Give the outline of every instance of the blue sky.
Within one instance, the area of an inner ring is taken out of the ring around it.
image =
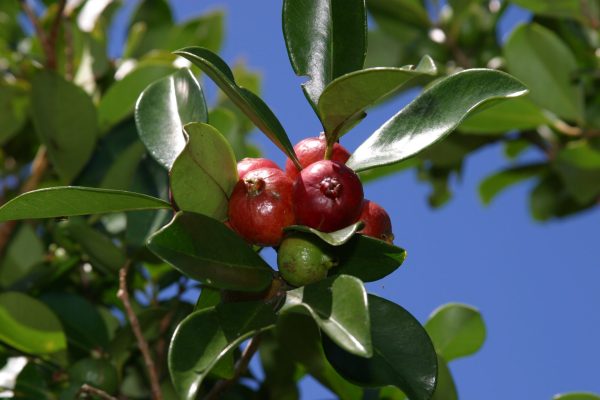
[[[384,206],[392,217],[397,245],[408,249],[408,258],[403,267],[386,279],[368,286],[370,291],[399,303],[423,322],[434,309],[447,302],[461,302],[475,306],[482,312],[488,328],[488,336],[482,351],[471,357],[451,362],[461,400],[550,399],[556,393],[572,391],[592,391],[600,393],[600,313],[598,309],[600,302],[600,257],[597,250],[600,209],[565,220],[542,224],[532,221],[528,211],[528,195],[531,185],[526,183],[505,192],[490,207],[483,207],[477,196],[477,184],[489,174],[506,165],[500,147],[490,147],[468,159],[462,180],[454,185],[455,196],[450,204],[440,210],[430,210],[426,203],[428,188],[417,181],[414,172],[402,173],[365,186],[366,196]],[[294,143],[307,136],[316,136],[321,128],[299,87],[303,79],[295,76],[288,61],[281,31],[281,1],[263,0],[206,0],[200,1],[178,0],[174,2],[176,18],[183,20],[210,10],[223,9],[227,12],[226,39],[222,55],[230,64],[241,58],[252,68],[263,73],[263,97],[280,119]],[[406,99],[398,99],[370,113],[368,118],[344,138],[342,143],[351,150],[406,103]],[[312,381],[302,383],[303,399],[321,399],[334,397]],[[267,156],[283,165],[284,155],[257,132],[254,137]],[[527,15],[514,8],[503,26],[507,30]],[[123,32],[117,26],[114,38],[122,37]]]

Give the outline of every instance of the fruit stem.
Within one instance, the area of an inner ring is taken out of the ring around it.
[[[333,150],[335,142],[330,142],[328,139],[327,141],[327,145],[324,157],[325,160],[329,160],[332,158]]]

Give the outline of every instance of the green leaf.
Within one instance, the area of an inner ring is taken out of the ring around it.
[[[284,232],[295,232],[293,231],[308,233],[312,234],[318,237],[327,244],[334,246],[340,246],[348,242],[358,230],[362,229],[364,225],[361,220],[349,226],[336,231],[327,233],[319,231],[318,230],[307,226],[297,225],[292,225],[284,228]]]
[[[415,26],[422,29],[428,29],[432,23],[429,20],[428,14],[421,0],[368,0],[367,3],[370,13],[372,13],[376,20],[383,18],[390,20],[394,24]]]
[[[581,392],[576,392],[578,393],[573,392],[573,393],[558,394],[553,397],[553,400],[600,400],[600,396],[593,393]]]
[[[583,19],[582,1],[578,0],[554,0],[550,1],[542,0],[510,0],[510,2],[532,11],[536,14],[554,17],[563,18]]]
[[[101,132],[105,132],[114,125],[124,119],[134,111],[136,100],[142,91],[149,85],[157,80],[178,71],[173,65],[166,63],[156,63],[156,62],[139,66],[128,74],[122,79],[113,84],[102,98],[98,106],[98,115]]]
[[[226,220],[227,214],[229,197],[238,179],[235,155],[227,140],[212,126],[201,123],[192,123],[185,126],[185,131],[188,136],[188,142],[183,151],[173,163],[170,173],[170,181],[173,198],[181,210],[204,214],[219,220]]]
[[[524,130],[533,129],[542,125],[549,124],[550,120],[540,108],[528,96],[526,97],[509,99],[473,114],[464,120],[458,128],[462,133],[481,134],[495,134],[504,133],[513,130]]]
[[[89,351],[99,348],[107,349],[109,341],[107,328],[103,318],[95,306],[85,299],[75,294],[54,292],[56,293],[46,293],[41,296],[41,300],[56,313],[64,329],[69,343],[72,344],[80,350]]]
[[[170,204],[160,199],[138,193],[116,190],[72,186],[60,187],[60,186],[27,192],[11,200],[0,207],[0,221],[41,218],[51,218],[117,212],[171,208]]]
[[[499,71],[483,69],[472,69],[463,71],[440,80],[425,91],[377,130],[354,152],[346,164],[351,168],[358,171],[398,162],[414,155],[442,139],[456,128],[468,114],[487,101],[519,96],[526,93],[526,88],[518,81],[509,75]]]
[[[270,332],[266,332],[261,335],[261,341],[259,351],[261,365],[265,376],[260,390],[270,399],[291,400],[299,400],[300,396],[297,383],[298,378],[304,375],[304,372],[287,351],[278,342],[275,336]]]
[[[364,358],[353,355],[345,351],[324,337],[324,347],[327,358],[338,372],[347,379],[362,386],[381,386],[392,385],[396,386],[406,393],[411,400],[430,400],[435,387],[437,371],[437,357],[433,346],[426,332],[416,319],[401,307],[389,301],[369,294],[369,305],[371,324],[371,333],[373,348],[373,358]]]
[[[425,327],[438,353],[447,361],[473,354],[479,350],[485,341],[486,333],[485,325],[482,317],[478,310],[468,305],[455,303],[451,303],[442,306],[434,311],[425,325]]]
[[[166,168],[170,169],[174,161],[184,148],[186,143],[182,127],[189,122],[207,122],[207,109],[203,91],[191,72],[187,69],[183,69],[171,75],[153,83],[142,92],[135,107],[135,119],[139,135],[153,158]]]
[[[363,66],[366,53],[367,18],[366,17],[365,0],[285,0],[283,7],[283,31],[289,58],[295,73],[299,76],[307,76],[311,79],[302,85],[305,95],[315,110],[322,92],[328,84],[336,78],[353,71],[360,70]]]
[[[287,356],[301,365],[309,373],[324,386],[328,388],[342,400],[363,400],[363,389],[345,380],[330,364],[325,356],[321,342],[320,332],[315,322],[310,316],[297,313],[288,313],[280,316],[277,322],[275,333],[278,345]]]
[[[436,387],[433,395],[431,400],[458,400],[458,395],[454,381],[450,370],[446,361],[442,357],[438,355],[437,361],[438,363],[438,373],[436,383]]]
[[[573,77],[579,68],[574,55],[564,42],[554,33],[548,29],[538,24],[533,23],[517,27],[508,38],[504,46],[504,53],[509,71],[524,82],[530,90],[530,98],[539,105],[564,118],[582,122],[584,109],[582,88],[578,83],[574,82]]]
[[[46,146],[49,159],[63,182],[69,183],[78,175],[91,156],[94,149],[97,137],[97,119],[96,110],[91,98],[80,88],[52,72],[44,70],[35,74],[32,84],[32,113],[33,123],[42,143]]]
[[[194,311],[202,310],[213,307],[217,305],[221,302],[221,291],[210,287],[205,286],[202,287],[200,295],[197,301],[195,306]]]
[[[597,198],[600,194],[600,151],[594,149],[584,143],[580,143],[561,150],[558,154],[553,164],[563,182],[565,187],[569,194],[581,204],[585,204]]]
[[[307,311],[314,319],[322,330],[339,346],[349,353],[364,357],[371,357],[373,353],[371,344],[369,314],[367,300],[367,294],[362,282],[357,278],[346,275],[341,275],[286,292],[286,301],[281,311],[283,313],[296,310]]]
[[[66,350],[66,338],[59,320],[49,308],[41,302],[27,295],[17,292],[2,292],[0,296],[0,333],[0,340],[21,351],[35,355],[55,355]]]
[[[18,133],[25,123],[27,118],[27,112],[29,107],[30,99],[25,85],[17,83],[11,83],[0,81],[0,145],[4,144],[8,140]]]
[[[225,62],[216,54],[207,49],[199,47],[187,47],[174,52],[176,54],[186,58],[205,72],[217,85],[262,132],[289,157],[297,163],[297,158],[293,150],[293,147],[285,131],[277,118],[264,102],[260,98],[250,91],[237,85],[232,72]]]
[[[433,61],[430,57],[426,56],[421,61],[417,67],[411,66],[399,68],[384,67],[365,69],[344,75],[334,80],[326,86],[318,101],[318,112],[327,136],[331,142],[336,141],[344,132],[351,122],[363,118],[366,109],[407,87],[409,83],[424,75],[435,75],[437,70]]]
[[[9,287],[25,278],[33,271],[35,266],[43,261],[46,251],[44,244],[36,234],[33,228],[27,224],[21,224],[16,232],[10,240],[0,263],[0,286],[5,288]]]
[[[487,177],[480,183],[479,190],[479,194],[482,201],[485,205],[490,204],[493,199],[504,190],[511,186],[541,174],[546,168],[546,164],[534,164],[522,165],[509,168],[493,174]]]
[[[169,350],[168,363],[172,381],[176,389],[182,398],[192,400],[196,398],[198,391],[203,380],[210,371],[222,357],[240,344],[246,339],[275,326],[276,317],[271,305],[260,302],[243,302],[241,303],[221,304],[216,307],[193,312],[179,324],[173,336]]]
[[[135,174],[146,153],[146,149],[142,143],[138,141],[135,141],[116,156],[116,160],[111,163],[99,186],[102,188],[109,189],[126,190],[130,188]]]
[[[348,243],[336,248],[335,254],[338,258],[339,264],[330,271],[330,274],[343,274],[355,276],[365,282],[369,282],[376,281],[390,274],[400,267],[406,257],[406,251],[403,249],[374,238],[361,235],[355,235]]]
[[[210,286],[225,289],[256,292],[265,289],[272,281],[272,271],[266,262],[245,242],[236,234],[219,221],[204,215],[179,212],[171,222],[153,235],[148,242],[148,247],[159,257],[173,266],[187,276]]]

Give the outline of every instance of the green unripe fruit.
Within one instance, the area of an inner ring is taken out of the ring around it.
[[[86,383],[113,395],[118,389],[118,375],[115,367],[107,360],[103,359],[85,358],[75,363],[69,370],[70,381],[81,386],[81,384]]]
[[[296,286],[302,286],[319,281],[326,278],[329,269],[338,264],[326,244],[322,242],[317,238],[309,235],[295,234],[284,239],[279,247],[277,260],[280,274],[289,284]]]

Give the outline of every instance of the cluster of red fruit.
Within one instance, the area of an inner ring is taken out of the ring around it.
[[[326,143],[324,136],[306,138],[295,145],[294,149],[302,167],[300,172],[289,158],[284,172],[273,161],[262,158],[245,158],[237,164],[239,179],[230,197],[228,214],[230,227],[249,243],[261,246],[280,246],[284,237],[284,228],[295,224],[308,226],[323,232],[333,232],[361,220],[365,225],[359,233],[392,243],[393,237],[390,218],[384,209],[375,203],[364,198],[362,185],[357,174],[344,164],[350,156],[349,152],[338,143],[334,144],[330,159],[325,159]]]

